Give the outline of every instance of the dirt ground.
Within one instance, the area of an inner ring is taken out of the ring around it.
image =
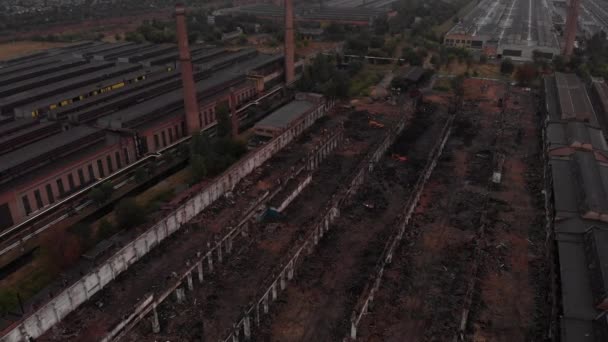
[[[201,340],[215,341],[225,338],[233,322],[237,320],[246,306],[259,295],[259,290],[267,287],[268,279],[272,278],[283,259],[288,258],[315,221],[318,215],[342,185],[343,179],[351,174],[361,159],[373,146],[377,144],[387,130],[368,129],[369,115],[365,112],[357,111],[349,114],[344,124],[345,130],[345,142],[314,172],[312,182],[288,207],[280,219],[261,222],[249,229],[252,235],[247,242],[237,249],[219,273],[212,276],[204,286],[197,287],[187,295],[197,300],[178,305],[173,299],[165,301],[158,310],[162,329],[160,334],[152,334],[149,322],[145,321],[130,333],[127,340],[138,341],[159,338],[166,341]],[[396,116],[384,113],[381,118],[375,118],[388,124],[395,120]],[[199,318],[195,321],[191,320],[193,316]]]
[[[496,99],[503,96],[506,87],[502,84],[468,79],[466,99],[470,101],[464,112],[459,113],[445,152],[425,189],[410,228],[391,265],[385,273],[385,279],[368,315],[364,318],[359,328],[359,341],[451,341],[458,332],[465,295],[470,281],[475,245],[482,248],[479,272],[474,275],[479,280],[475,284],[473,301],[464,339],[474,341],[521,341],[538,340],[537,325],[542,324],[542,304],[536,299],[542,277],[537,266],[536,230],[543,227],[537,221],[542,212],[537,205],[537,194],[531,191],[529,183],[540,163],[538,156],[538,133],[533,96],[518,89],[513,90],[505,117],[507,122],[501,126]],[[506,155],[502,183],[496,186],[487,187],[493,167],[494,146],[496,151]],[[485,209],[487,223],[484,235],[479,235],[480,220]],[[503,127],[501,138],[496,139],[497,127]],[[484,206],[486,189],[488,205]]]
[[[23,41],[18,41],[16,42],[4,43],[0,43],[0,61],[1,61],[28,54],[37,52],[53,48],[61,47],[69,45],[71,43],[45,42]]]
[[[162,293],[175,274],[181,274],[186,267],[187,260],[195,255],[197,251],[206,250],[206,244],[227,231],[263,192],[276,186],[278,178],[284,179],[291,165],[297,165],[312,147],[318,143],[320,136],[327,134],[338,121],[343,121],[348,113],[341,111],[327,119],[322,119],[296,142],[291,144],[239,184],[231,197],[224,197],[196,218],[194,226],[179,233],[123,274],[118,279],[41,338],[40,341],[87,341],[97,339],[133,310],[135,304],[148,292]],[[260,261],[261,265],[275,266],[277,257],[284,255],[300,226],[304,225],[318,211],[316,198],[321,205],[331,195],[330,188],[327,182],[314,190],[310,200],[314,205],[306,206],[302,205],[301,214],[296,215],[299,219],[288,223],[294,226],[280,230],[277,234],[271,234],[267,227],[261,227],[252,241],[253,245],[244,243],[236,248],[235,259],[230,261],[235,263],[236,269],[223,270],[227,286],[242,286],[241,280],[246,277],[239,270],[240,261]],[[348,154],[364,144],[370,145],[382,136],[381,132],[368,128],[369,115],[358,111],[345,122],[345,135],[349,148],[344,149],[346,162],[340,163],[325,175],[321,175],[320,180],[333,179],[334,186],[338,186],[341,171],[347,172],[355,159]],[[222,287],[215,289],[210,286],[200,290],[209,292],[212,300],[226,298],[226,305],[216,306],[227,310],[218,313],[235,320],[239,313],[241,303]],[[269,274],[259,271],[252,274],[257,281],[264,281]],[[275,236],[284,236],[285,247],[275,246]],[[222,333],[225,327],[221,326],[215,331],[216,337]],[[269,245],[263,237],[274,238]],[[395,119],[386,115],[387,124]],[[257,269],[246,262],[246,269]],[[166,340],[184,340],[180,338],[175,339],[168,336]],[[214,306],[210,305],[205,308],[210,311]],[[164,331],[172,332],[171,326]],[[223,325],[228,320],[220,320]],[[142,340],[140,335],[134,340]],[[219,295],[213,293],[217,290]],[[149,324],[144,325],[149,329]]]
[[[425,163],[426,158],[438,137],[445,118],[444,113],[420,112],[407,125],[406,129],[378,165],[374,172],[349,206],[343,210],[338,221],[320,243],[318,250],[304,265],[277,305],[265,319],[260,330],[256,335],[257,341],[338,341],[347,335],[349,326],[348,318],[384,246],[386,240],[395,228],[394,224],[403,210],[410,191]],[[408,158],[406,162],[401,162],[394,159],[392,154],[397,154]]]

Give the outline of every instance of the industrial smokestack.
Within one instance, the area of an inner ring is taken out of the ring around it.
[[[185,16],[185,8],[183,4],[175,4],[176,29],[180,59],[181,74],[182,78],[186,121],[187,128],[190,135],[198,133],[201,129],[199,118],[199,109],[196,94],[196,90],[194,81],[192,64],[188,41],[188,37]]]
[[[577,25],[579,13],[580,4],[581,0],[570,0],[569,3],[567,12],[566,25],[564,37],[564,48],[563,53],[566,57],[570,57],[572,54],[576,37],[577,31]]]
[[[294,31],[294,15],[293,0],[285,0],[285,58],[285,76],[286,84],[289,84],[293,82],[295,78],[295,69],[294,64],[295,54]]]

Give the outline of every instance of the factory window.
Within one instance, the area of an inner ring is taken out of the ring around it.
[[[77,172],[79,180],[79,182],[80,186],[84,186],[84,185],[86,182],[84,175],[84,173],[82,169],[78,169]]]
[[[203,122],[202,115],[199,115],[199,124],[201,128],[205,126],[205,124]]]
[[[96,178],[94,172],[93,165],[91,164],[89,164],[87,168],[88,168],[89,180],[89,181],[93,182]]]
[[[26,195],[22,197],[23,206],[25,211],[26,216],[27,215],[29,215],[32,211],[27,195]]]
[[[176,139],[180,139],[179,138],[178,126],[176,124],[174,127],[174,132]]]
[[[155,134],[154,137],[155,150],[158,150],[160,146],[159,145],[159,139],[157,134]]]
[[[69,175],[68,173],[68,181],[69,189],[67,190],[71,191],[75,189],[75,184],[73,176],[74,175],[70,173]]]
[[[122,165],[120,157],[120,154],[117,150],[115,153],[116,164],[117,166],[117,170],[123,167],[122,166]]]
[[[164,131],[161,132],[162,145],[164,148],[167,144],[166,135]]]
[[[101,178],[105,177],[104,169],[103,168],[103,164],[101,160],[100,159],[96,161],[98,162],[97,163],[98,173],[100,177]]]
[[[47,184],[46,187],[47,199],[49,203],[50,204],[54,203],[54,197],[51,185],[49,184]]]
[[[124,160],[125,158],[125,163],[127,166],[130,162],[129,158],[128,151],[125,147],[123,150]]]
[[[40,192],[39,190],[35,190],[34,193],[35,198],[36,202],[37,208],[40,209],[44,206],[43,203]]]
[[[168,129],[170,143],[173,143],[174,139],[173,134],[173,132],[171,128]]]
[[[57,181],[56,181],[59,192],[60,198],[65,192],[65,191],[62,179],[57,179]]]
[[[181,124],[181,130],[183,135],[184,135],[188,134],[186,132],[186,125],[185,121],[182,121]]]
[[[106,158],[107,163],[108,167],[108,171],[110,175],[113,171],[113,167],[112,160],[110,155],[109,154]]]

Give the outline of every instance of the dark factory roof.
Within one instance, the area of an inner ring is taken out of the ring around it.
[[[30,118],[23,118],[25,119],[20,119],[12,121],[6,124],[0,126],[0,137],[8,135],[20,130],[37,124],[38,120]]]
[[[5,151],[17,149],[21,146],[26,145],[34,141],[39,140],[61,131],[61,126],[59,122],[53,121],[48,121],[34,124],[8,134],[0,134],[0,155]]]
[[[174,84],[180,84],[179,72],[171,72],[156,74],[134,84],[109,92],[90,97],[66,107],[60,108],[50,113],[50,117],[63,117],[69,114],[72,122],[81,122],[90,120],[90,116],[96,117],[103,114],[104,108],[115,108],[124,101],[137,98],[142,98],[144,93],[153,93],[152,88],[164,88],[164,90],[158,93],[163,93],[175,88]]]
[[[124,57],[120,57],[118,60],[120,61],[137,62],[150,58],[162,55],[166,53],[173,52],[177,50],[177,46],[174,44],[160,44],[158,45],[154,45],[146,49],[139,50],[132,54],[128,54],[128,55]]]
[[[566,74],[556,73],[555,76],[549,76],[544,79],[546,109],[549,115],[550,121],[575,121],[586,122],[595,127],[600,127],[594,110],[584,86],[580,80],[573,74]]]
[[[104,43],[96,44],[74,52],[73,55],[79,57],[90,57],[98,53],[111,51],[120,48],[127,46],[134,45],[134,42],[122,42],[120,43]]]
[[[102,131],[99,129],[83,126],[79,126],[25,146],[19,149],[0,156],[0,175],[29,161],[59,149],[64,146]]]
[[[102,80],[93,84],[89,84],[69,91],[63,92],[60,94],[44,98],[36,101],[30,102],[25,105],[15,108],[15,115],[22,116],[25,114],[52,104],[55,104],[66,99],[71,99],[98,89],[111,86],[120,82],[133,79],[140,76],[150,74],[158,71],[158,69],[152,68],[138,70],[117,76]]]
[[[10,95],[24,90],[43,85],[47,86],[52,83],[69,78],[71,76],[111,67],[114,64],[110,62],[98,62],[94,63],[88,63],[73,67],[68,68],[38,77],[35,78],[13,83],[0,88],[0,94],[6,94]]]
[[[208,49],[192,54],[192,63],[194,64],[198,64],[206,62],[215,58],[218,56],[221,56],[230,54],[231,52],[226,50],[223,48],[211,48],[213,49]]]
[[[571,121],[569,122],[548,122],[546,131],[549,148],[567,146],[577,147],[582,146],[590,149],[608,152],[608,145],[601,129],[593,127],[581,122]]]
[[[586,249],[587,256],[590,260],[589,264],[593,263],[593,271],[597,276],[592,279],[593,285],[594,303],[600,303],[608,297],[608,247],[608,229],[603,229],[597,226],[593,226],[586,232],[585,237]]]
[[[286,129],[293,122],[298,119],[309,110],[315,107],[314,103],[307,101],[301,101],[295,100],[280,108],[275,111],[262,120],[255,124],[255,128]]]
[[[78,87],[95,82],[124,73],[131,72],[141,68],[141,65],[129,64],[119,64],[116,66],[110,62],[100,64],[105,67],[89,73],[85,73],[81,76],[68,78],[61,81],[52,83],[53,87],[45,86],[39,87],[26,91],[24,91],[8,97],[0,99],[0,108],[12,106],[17,106],[25,103],[29,100],[33,100],[56,93],[58,91],[66,90],[73,87]]]
[[[596,304],[608,298],[608,165],[597,160],[602,160],[606,149],[606,142],[600,129],[590,123],[593,119],[594,113],[587,108],[589,101],[586,90],[574,75],[556,75],[557,81],[550,77],[545,79],[545,95],[549,121],[547,125],[546,136],[549,152],[555,147],[565,146],[574,147],[568,154],[550,157],[549,162],[555,217],[553,222],[560,269],[561,301],[563,312],[560,322],[561,342],[575,342],[584,341],[601,342],[608,332],[606,322],[601,322],[596,319],[600,313],[596,308]]]
[[[18,71],[0,76],[0,84],[2,86],[27,80],[33,78],[38,77],[58,71],[64,70],[68,68],[78,66],[87,63],[87,61],[80,59],[70,59],[72,60],[58,61],[52,62]]]
[[[584,86],[583,84],[577,76],[573,74],[556,73],[555,76],[559,106],[562,120],[575,120],[593,123],[597,126],[597,122],[594,111]]]
[[[128,55],[137,53],[153,46],[152,44],[148,43],[143,43],[141,44],[132,44],[115,49],[98,53],[97,52],[94,56],[95,59],[112,60]]]
[[[22,63],[12,65],[0,65],[0,78],[7,76],[7,75],[37,67],[51,63],[56,62],[61,60],[61,56],[50,56],[50,57],[38,59],[33,60]]]
[[[578,213],[578,207],[577,192],[578,194],[577,184],[573,181],[574,177],[573,171],[571,166],[572,162],[570,160],[554,158],[550,160],[549,165],[554,185],[555,183],[560,185],[553,188],[554,196],[554,200],[556,215],[561,216],[565,213],[569,213],[573,215]]]
[[[596,160],[594,154],[590,152],[575,151],[570,159],[565,159],[551,158],[550,165],[554,185],[555,210],[559,217],[563,212],[568,213],[578,213],[582,214],[595,213],[602,215],[608,215],[608,166],[604,166]]]
[[[152,99],[116,112],[104,117],[100,118],[97,122],[100,127],[127,128],[132,128],[147,121],[146,117],[152,118],[165,113],[179,109],[183,106],[183,91],[180,87],[179,89],[161,95]],[[233,85],[229,83],[239,80],[244,80],[248,72],[264,65],[276,59],[276,56],[259,54],[255,57],[226,69],[214,73],[208,78],[202,80],[196,83],[197,91],[199,95],[206,92],[213,91],[217,87],[225,84],[228,87]]]

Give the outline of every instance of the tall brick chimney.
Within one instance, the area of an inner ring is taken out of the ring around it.
[[[295,69],[294,64],[295,54],[294,31],[294,15],[293,0],[285,0],[285,68],[285,80],[288,85],[293,82],[295,78]]]
[[[190,135],[197,133],[201,130],[201,127],[199,119],[199,109],[196,94],[196,89],[194,81],[193,70],[188,41],[188,37],[185,16],[185,8],[183,4],[176,4],[175,8],[176,26],[176,30],[179,49],[181,74],[182,78],[185,110],[187,130]]]
[[[580,4],[581,0],[570,0],[567,11],[566,25],[565,29],[564,38],[564,46],[563,53],[566,57],[570,57],[572,54],[576,37],[577,31],[577,25],[579,14]]]

